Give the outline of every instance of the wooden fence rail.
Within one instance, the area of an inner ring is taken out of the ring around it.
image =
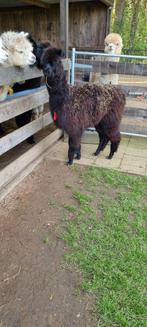
[[[115,74],[134,75],[147,76],[147,64],[143,63],[137,63],[121,62],[117,62],[94,60],[78,59],[75,64],[75,69],[77,69],[79,71],[91,71],[95,73],[108,74]]]
[[[43,104],[47,103],[49,99],[48,93],[46,88],[45,86],[37,89],[39,90],[34,92],[32,89],[32,93],[24,96],[17,97],[13,99],[13,98],[0,103],[0,123],[1,123],[10,119],[17,116],[18,115]]]
[[[61,131],[57,130],[46,136],[37,144],[13,161],[13,157],[5,167],[0,170],[0,199],[2,198],[19,182],[41,161],[44,156],[44,154],[51,145],[58,140],[62,133]],[[45,85],[33,90],[29,90],[14,94],[13,96],[8,96],[6,100],[0,103],[0,124],[4,124],[8,120],[37,107],[46,104],[49,100],[49,96]],[[10,133],[0,138],[0,152],[1,160],[3,160],[3,155],[16,146],[45,127],[49,126],[52,122],[51,114],[48,111],[39,118],[34,120],[22,127],[17,129]],[[11,67],[4,68],[0,66],[0,86],[7,85],[11,86],[15,83],[43,76],[43,72],[35,67],[27,67],[22,69]],[[69,81],[70,73],[70,61],[65,59],[63,62],[64,70],[68,73],[67,77]],[[4,167],[3,163],[1,167]]]
[[[114,62],[102,62],[94,61],[92,65],[93,67],[93,71],[96,72],[100,72],[103,74],[117,74],[134,75],[147,76],[147,64],[139,63],[132,63],[124,62],[126,63]]]
[[[43,75],[43,72],[36,67],[35,66],[33,67],[26,67],[22,69],[22,68],[13,67],[9,67],[3,68],[5,67],[0,67],[0,85],[6,85],[13,84],[17,82],[21,82],[21,81],[35,78],[44,76]],[[62,61],[64,68],[65,71],[69,71],[70,64],[70,60],[66,59],[63,59]]]

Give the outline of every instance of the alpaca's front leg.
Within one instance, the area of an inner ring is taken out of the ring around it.
[[[66,164],[71,165],[73,164],[73,160],[74,158],[78,160],[81,158],[81,147],[80,143],[81,137],[79,139],[76,135],[76,137],[69,137],[69,142],[68,157],[68,163]]]

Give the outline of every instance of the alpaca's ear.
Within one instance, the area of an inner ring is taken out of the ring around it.
[[[23,36],[28,37],[29,33],[27,32],[21,31],[19,34]]]
[[[27,39],[31,42],[35,50],[37,48],[37,44],[36,41],[35,41],[30,33],[26,33],[29,35],[27,35]]]

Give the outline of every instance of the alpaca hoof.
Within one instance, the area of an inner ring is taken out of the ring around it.
[[[67,166],[71,166],[73,163],[74,162],[67,161],[66,164]]]
[[[95,153],[94,151],[93,156],[98,156],[100,154],[96,152]]]
[[[112,159],[112,155],[108,155],[107,157],[106,155],[106,159],[111,160]]]
[[[77,154],[74,158],[76,160],[80,160],[81,159],[81,155]]]

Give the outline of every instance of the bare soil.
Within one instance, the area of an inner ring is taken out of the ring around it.
[[[46,159],[20,184],[19,184],[11,194],[0,203],[0,242],[1,246],[0,257],[0,327],[92,327],[96,326],[94,315],[92,313],[94,306],[94,298],[89,294],[78,291],[81,278],[80,273],[67,266],[64,257],[68,250],[60,237],[64,230],[64,218],[65,212],[63,208],[64,203],[69,204],[75,203],[72,197],[72,191],[79,187],[79,171],[82,167],[75,170],[58,161],[50,161]]]

